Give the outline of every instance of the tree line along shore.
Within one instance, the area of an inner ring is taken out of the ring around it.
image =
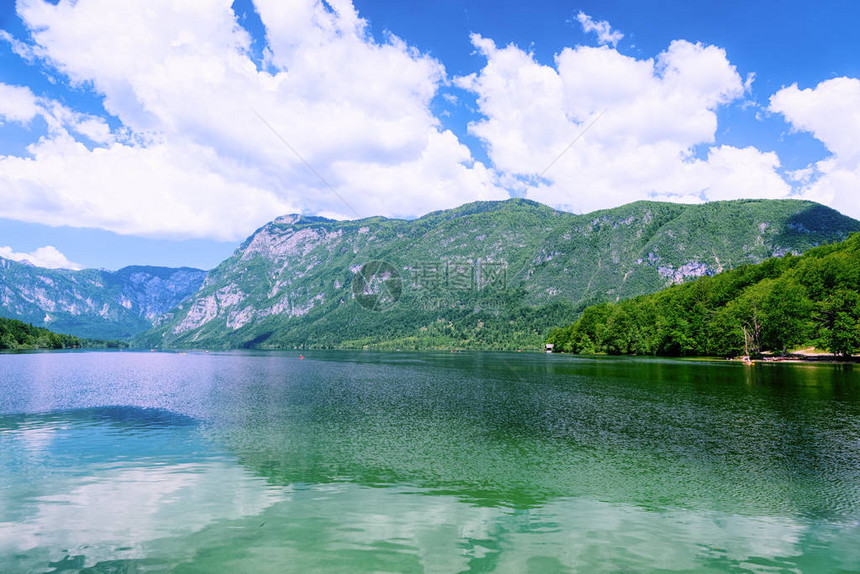
[[[800,359],[821,359],[820,351],[846,358],[860,351],[860,233],[844,241],[815,248],[800,256],[786,255],[670,287],[662,291],[615,303],[605,303],[587,307],[575,323],[552,330],[545,341],[557,352],[588,354],[737,357],[775,356]],[[820,353],[811,355],[812,347]]]
[[[0,318],[0,350],[26,350],[47,349],[52,350],[86,348],[119,348],[128,346],[124,342],[112,340],[108,341],[78,337],[71,335],[58,333],[14,319]]]

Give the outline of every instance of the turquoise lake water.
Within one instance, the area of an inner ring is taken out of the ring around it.
[[[0,572],[513,572],[700,571],[815,572],[860,571],[860,365],[758,364],[752,367],[720,362],[618,358],[586,358],[524,353],[304,353],[156,353],[75,353],[0,354]]]

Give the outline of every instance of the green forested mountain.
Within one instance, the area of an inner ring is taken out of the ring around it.
[[[843,242],[816,248],[799,257],[791,255],[736,269],[619,303],[600,304],[587,308],[573,325],[553,330],[546,339],[556,350],[587,354],[593,353],[727,356],[768,351],[783,352],[794,347],[812,345],[836,354],[845,355],[860,351],[860,233]]]
[[[564,213],[528,200],[516,199],[499,202],[480,202],[430,214],[412,221],[372,218],[346,222],[296,215],[280,217],[258,230],[210,274],[197,294],[174,309],[160,326],[137,339],[138,344],[174,347],[227,347],[514,348],[539,345],[551,327],[573,321],[585,306],[651,293],[672,284],[788,253],[802,253],[817,245],[841,240],[860,228],[860,223],[818,204],[792,200],[729,201],[699,205],[641,202],[583,215]]]
[[[160,320],[164,313],[198,290],[206,275],[205,271],[189,268],[171,268],[144,266],[133,266],[114,271],[91,269],[77,271],[36,267],[26,262],[18,262],[0,258],[0,317],[12,318],[63,333],[102,339],[125,338],[149,329]]]

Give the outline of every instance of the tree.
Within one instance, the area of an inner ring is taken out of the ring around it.
[[[809,318],[811,310],[811,303],[806,295],[805,289],[799,284],[790,280],[784,279],[774,283],[769,293],[765,298],[763,304],[763,314],[761,338],[761,344],[764,349],[781,352],[784,356],[789,347],[800,344],[808,339],[809,331]]]
[[[607,320],[604,343],[607,353],[612,354],[632,354],[634,345],[633,332],[633,324],[630,317],[622,307],[616,306]]]
[[[587,355],[591,355],[596,354],[596,350],[592,341],[587,334],[583,334],[576,346],[577,348],[577,353]]]
[[[826,348],[835,355],[850,355],[860,348],[860,294],[856,291],[842,288],[834,291],[816,306],[816,320],[819,326],[820,338]]]

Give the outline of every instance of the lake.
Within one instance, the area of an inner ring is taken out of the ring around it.
[[[860,571],[860,369],[858,365],[756,364],[629,358],[589,358],[523,353],[395,353],[329,352],[203,353],[58,352],[0,355],[0,572],[575,572],[672,570],[790,572]]]

